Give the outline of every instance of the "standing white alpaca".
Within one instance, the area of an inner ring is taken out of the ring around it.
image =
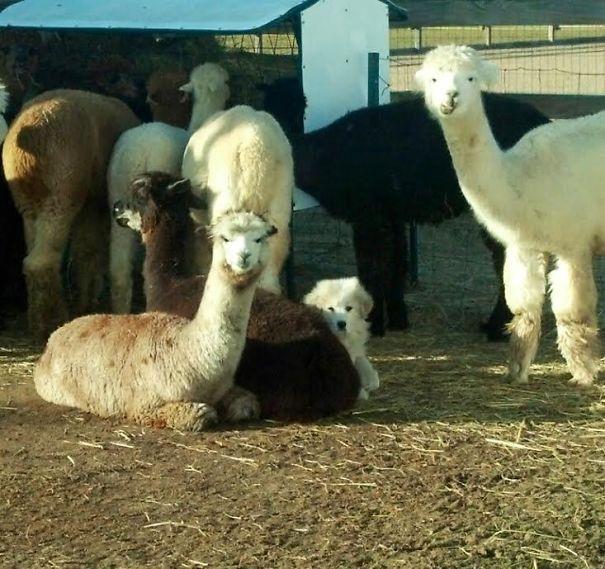
[[[4,114],[7,110],[9,101],[9,93],[4,84],[0,83],[0,143],[2,143],[8,131],[8,126]]]
[[[509,377],[522,384],[528,380],[528,370],[537,350],[540,333],[541,315],[546,286],[546,253],[556,257],[556,269],[550,273],[552,310],[556,316],[559,348],[572,374],[571,384],[591,385],[597,372],[598,346],[596,312],[596,291],[592,265],[593,255],[605,253],[605,112],[582,118],[558,121],[533,129],[508,151],[502,151],[494,139],[483,109],[480,87],[488,86],[498,78],[497,65],[484,60],[471,48],[463,46],[442,46],[429,52],[415,78],[423,89],[427,106],[440,123],[451,154],[461,189],[478,219],[492,235],[506,246],[504,279],[507,303],[514,314],[510,327]]]
[[[266,239],[276,229],[255,214],[239,212],[226,215],[210,228],[213,241],[213,260],[199,308],[193,320],[158,312],[135,315],[95,315],[78,318],[53,333],[34,372],[35,389],[43,399],[53,403],[79,408],[101,416],[125,416],[137,422],[197,431],[216,419],[215,405],[225,397],[229,400],[227,414],[232,420],[258,415],[258,403],[250,393],[233,386],[235,372],[243,351],[250,310],[257,282],[268,257]],[[239,392],[233,398],[233,389]]]
[[[242,209],[264,215],[279,231],[278,236],[270,243],[271,257],[258,286],[275,293],[280,293],[279,275],[288,253],[289,245],[289,224],[291,216],[294,178],[291,146],[283,131],[275,119],[266,112],[253,110],[250,106],[240,105],[214,115],[199,129],[190,138],[183,156],[182,175],[190,179],[193,192],[201,198],[208,198],[210,219],[215,220],[227,211]],[[205,272],[202,265],[199,272]]]

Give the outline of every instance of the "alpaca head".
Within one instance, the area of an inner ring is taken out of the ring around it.
[[[130,187],[130,195],[128,201],[117,201],[113,207],[113,216],[118,224],[144,234],[154,229],[158,222],[162,213],[166,212],[176,219],[187,220],[188,213],[190,207],[204,208],[205,204],[192,194],[189,180],[177,178],[164,172],[150,172],[139,176],[132,181]]]
[[[303,302],[309,305],[315,306],[322,311],[333,332],[342,339],[349,333],[367,329],[366,321],[373,306],[373,300],[356,277],[337,279],[330,279],[319,281],[312,290],[304,297]]]
[[[269,257],[268,238],[276,233],[277,229],[262,217],[250,212],[231,212],[223,215],[208,229],[213,242],[213,264],[219,263],[235,281],[244,286],[260,275],[267,263]]]
[[[497,80],[499,72],[498,65],[485,60],[472,47],[451,45],[438,47],[427,53],[421,67],[415,74],[416,83],[423,90],[427,107],[431,113],[441,120],[465,115],[469,110],[481,103],[481,88],[488,87]]]
[[[197,66],[190,72],[190,81],[180,86],[180,91],[190,94],[193,98],[194,102],[203,101],[208,99],[217,100],[222,103],[219,110],[223,108],[230,95],[230,91],[228,83],[229,76],[226,70],[218,64],[209,62]]]
[[[184,71],[176,70],[154,71],[149,77],[146,84],[147,96],[146,100],[150,108],[154,121],[158,121],[182,128],[188,125],[191,112],[191,95],[178,88],[186,81],[188,76]]]

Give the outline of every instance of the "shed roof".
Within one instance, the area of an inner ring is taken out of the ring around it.
[[[260,31],[304,10],[320,0],[126,0],[20,0],[11,4],[0,12],[0,27],[61,30],[66,29],[169,32],[247,33]],[[378,0],[388,5],[397,16],[406,20],[406,12],[390,0]],[[6,1],[0,1],[0,6],[6,5]],[[362,0],[350,0],[357,3]]]

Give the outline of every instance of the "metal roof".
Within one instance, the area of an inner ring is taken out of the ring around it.
[[[54,30],[68,29],[134,31],[171,32],[244,33],[258,31],[271,26],[290,16],[296,15],[320,0],[103,0],[19,0],[0,11],[0,27]],[[388,5],[399,18],[406,19],[406,12],[389,0],[378,0]],[[363,0],[349,0],[354,3]]]

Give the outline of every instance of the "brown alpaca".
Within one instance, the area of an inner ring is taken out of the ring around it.
[[[23,218],[27,252],[23,265],[28,291],[28,317],[31,331],[43,339],[58,325],[67,319],[68,311],[61,280],[61,265],[67,245],[71,240],[71,259],[78,295],[75,309],[78,314],[92,310],[99,293],[106,267],[109,218],[107,213],[105,173],[113,145],[122,132],[139,124],[139,120],[125,104],[114,98],[77,90],[57,90],[44,93],[28,102],[13,122],[4,143],[2,158],[6,177],[16,206]]]
[[[170,71],[166,70],[152,72],[146,83],[147,95],[147,101],[151,110],[154,121],[161,122],[184,129],[188,127],[191,116],[192,100],[191,96],[179,88],[189,81],[189,76],[185,71],[179,70]]]
[[[253,302],[244,351],[236,375],[236,384],[256,394],[261,407],[261,416],[280,419],[316,418],[352,408],[356,403],[360,390],[360,379],[345,349],[334,335],[318,310],[289,300],[258,288]],[[187,266],[183,244],[190,229],[188,212],[191,198],[187,181],[176,182],[175,178],[163,173],[150,173],[137,178],[132,185],[133,196],[130,204],[116,204],[114,215],[120,222],[140,231],[146,247],[144,270],[145,291],[148,310],[157,310],[192,318],[205,284],[204,276],[186,277]]]
[[[258,405],[252,395],[240,389],[233,390],[234,375],[244,347],[245,335],[256,284],[268,258],[267,237],[275,233],[275,228],[252,213],[237,212],[223,216],[212,228],[213,260],[204,291],[192,319],[156,312],[133,315],[95,315],[78,318],[52,334],[34,372],[35,389],[43,399],[53,403],[79,408],[103,417],[124,416],[143,424],[160,424],[179,429],[199,431],[216,418],[215,405],[227,396],[230,418],[248,418],[258,415]]]

